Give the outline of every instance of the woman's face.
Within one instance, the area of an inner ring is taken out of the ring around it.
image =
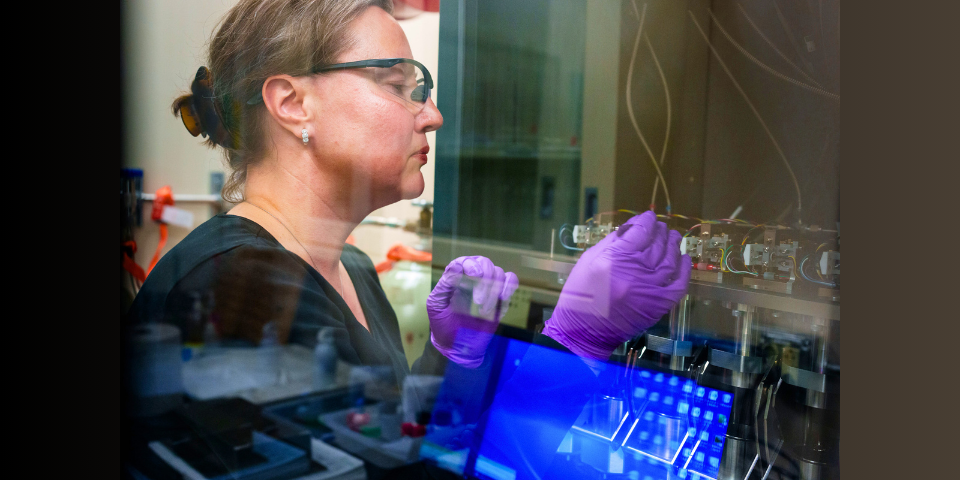
[[[370,202],[373,209],[404,199],[416,198],[424,191],[424,181],[420,169],[427,161],[426,152],[429,148],[425,133],[440,128],[443,118],[431,99],[417,114],[400,98],[386,92],[373,81],[373,69],[347,69],[314,76],[317,95],[312,98],[310,107],[316,112],[310,132],[310,146],[315,149],[320,169],[333,169],[337,179],[343,179],[341,192],[364,204]],[[394,18],[380,8],[370,7],[350,25],[354,40],[353,45],[338,58],[338,63],[385,58],[412,58],[412,52],[404,33]]]

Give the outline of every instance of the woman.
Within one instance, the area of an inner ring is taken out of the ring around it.
[[[391,13],[392,2],[381,0],[294,2],[286,0],[242,0],[226,15],[209,46],[209,66],[199,69],[189,94],[178,98],[172,106],[193,136],[203,135],[211,147],[223,148],[231,173],[223,196],[240,202],[225,215],[218,215],[197,228],[158,262],[129,311],[133,321],[160,321],[178,324],[186,340],[201,335],[191,321],[200,305],[224,339],[260,343],[264,331],[276,333],[279,341],[315,345],[318,331],[328,327],[335,337],[340,358],[354,364],[391,366],[399,386],[409,370],[403,352],[397,320],[383,292],[370,259],[344,241],[360,221],[377,208],[421,195],[425,184],[420,170],[429,150],[425,134],[441,127],[443,119],[429,95],[434,81],[425,68],[414,60],[407,39]],[[434,301],[431,312],[433,339],[415,371],[441,374],[446,357],[476,365],[482,357],[483,338],[477,345],[453,344],[457,325],[451,314],[454,304]],[[482,257],[458,258],[448,269],[448,277],[464,271],[481,281],[473,295],[489,320],[499,300],[506,306],[518,280]],[[482,322],[483,330],[492,331],[497,322]]]
[[[129,312],[133,321],[176,322],[188,337],[197,308],[207,311],[221,336],[258,343],[264,332],[276,331],[279,340],[312,345],[323,326],[334,332],[340,357],[353,364],[391,366],[399,388],[408,372],[396,318],[381,288],[371,260],[357,249],[344,243],[351,231],[373,210],[397,201],[417,197],[425,186],[419,169],[426,163],[426,133],[442,127],[443,119],[430,97],[433,77],[414,60],[403,32],[391,15],[390,0],[299,1],[279,0],[241,0],[225,17],[210,44],[209,69],[199,69],[191,93],[176,100],[173,107],[193,136],[204,135],[209,145],[223,148],[232,173],[224,191],[225,198],[242,200],[226,214],[206,221],[161,259],[144,284]],[[538,341],[583,358],[577,367],[592,380],[614,348],[659,320],[685,291],[691,263],[679,255],[679,233],[670,232],[650,213],[635,217],[586,253],[571,274],[553,316]],[[461,257],[450,263],[427,302],[432,337],[412,371],[441,374],[447,359],[472,370],[484,363],[486,346],[517,284],[517,277],[482,257]],[[543,435],[538,451],[552,454],[559,439]],[[556,417],[563,424],[579,413],[575,401]],[[539,375],[535,359],[516,376]],[[509,452],[522,451],[523,431],[519,429]],[[468,315],[471,303],[478,304],[481,319]],[[556,382],[579,378],[568,370]],[[535,460],[522,460],[533,467],[546,460]]]

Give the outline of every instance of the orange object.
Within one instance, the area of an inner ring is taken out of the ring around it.
[[[174,201],[171,186],[163,186],[155,192],[155,198],[153,201],[153,206],[151,216],[152,220],[157,221],[161,221],[163,209],[168,205],[174,205]]]
[[[378,274],[384,273],[390,270],[396,262],[391,260],[386,260],[375,265],[375,269]]]
[[[141,283],[145,281],[146,275],[144,271],[140,266],[136,264],[131,255],[132,254],[136,253],[137,247],[135,241],[127,241],[123,243],[123,268],[136,278]]]
[[[168,231],[167,226],[162,220],[162,215],[164,207],[168,205],[173,206],[174,202],[171,186],[164,186],[156,191],[151,216],[153,220],[159,222],[160,236],[160,240],[154,256],[149,265],[145,276],[148,276],[158,261],[168,238]]]
[[[397,244],[390,248],[387,253],[387,258],[394,261],[407,260],[417,262],[432,262],[432,253],[428,252],[424,252],[401,244]]]
[[[149,274],[158,262],[161,254],[161,252],[164,247],[168,237],[168,231],[166,223],[160,223],[159,227],[160,231],[160,240],[157,247],[155,254],[150,263],[146,272],[146,275],[150,275]]]
[[[397,261],[406,260],[415,262],[428,263],[432,262],[432,253],[420,251],[402,244],[396,244],[387,251],[387,260],[378,263],[375,267],[378,274],[389,271]]]

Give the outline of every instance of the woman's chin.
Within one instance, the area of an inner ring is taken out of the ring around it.
[[[401,194],[402,200],[411,200],[417,198],[423,193],[425,186],[422,175],[418,175],[417,181],[411,181],[404,185]]]

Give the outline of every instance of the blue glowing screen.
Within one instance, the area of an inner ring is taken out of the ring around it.
[[[421,448],[421,459],[470,478],[502,480],[528,478],[600,478],[605,473],[641,478],[717,478],[734,394],[696,384],[692,379],[648,368],[626,369],[625,365],[607,364],[598,378],[579,358],[568,353],[514,339],[495,336],[493,351],[498,352],[494,369],[472,371],[450,364],[435,405],[433,418],[441,421],[430,427]]]

